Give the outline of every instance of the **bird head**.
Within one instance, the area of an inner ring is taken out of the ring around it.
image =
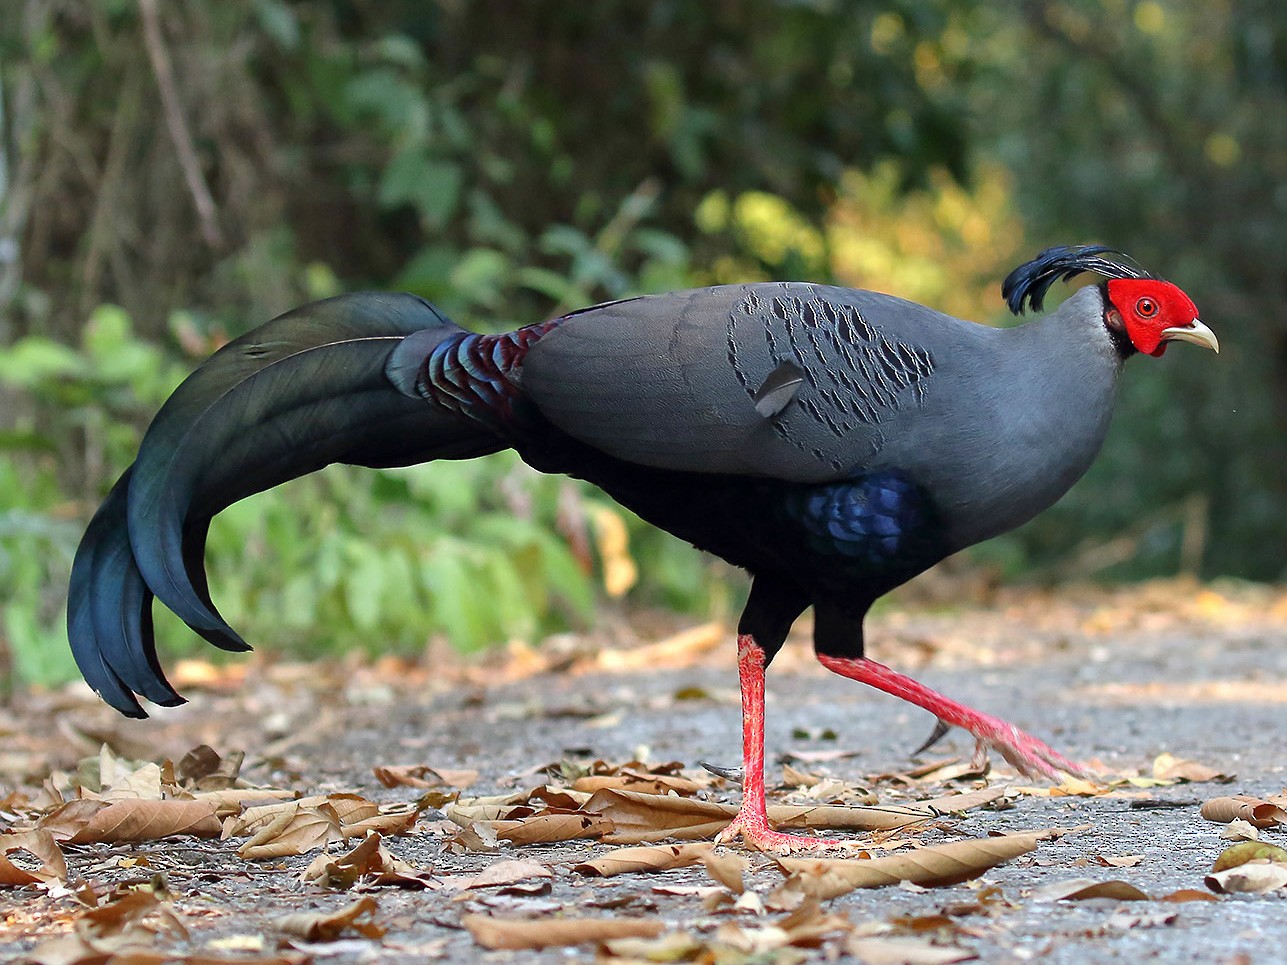
[[[1067,280],[1083,272],[1094,272],[1106,277],[1104,325],[1141,353],[1156,357],[1161,356],[1171,340],[1188,341],[1219,352],[1216,335],[1199,320],[1195,304],[1181,289],[1146,272],[1121,252],[1101,245],[1053,247],[1045,250],[1010,273],[1003,283],[1002,293],[1014,315],[1023,314],[1026,305],[1037,311],[1041,310],[1045,294],[1056,280]]]
[[[1158,358],[1165,352],[1168,342],[1174,340],[1190,341],[1219,353],[1219,343],[1213,331],[1199,320],[1197,310],[1191,299],[1179,288],[1170,282],[1149,278],[1133,279],[1111,279],[1106,283],[1107,301],[1104,320],[1110,328],[1124,333],[1139,352]]]

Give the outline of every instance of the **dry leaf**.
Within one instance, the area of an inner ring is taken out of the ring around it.
[[[1173,780],[1185,782],[1212,782],[1227,783],[1233,780],[1234,776],[1223,773],[1217,769],[1191,760],[1178,759],[1168,753],[1163,753],[1157,757],[1153,763],[1153,778],[1160,780]]]
[[[415,824],[420,812],[416,805],[408,803],[395,803],[377,806],[368,802],[375,813],[362,810],[360,815],[352,815],[348,820],[344,815],[340,815],[342,836],[347,839],[372,833],[378,833],[384,836],[393,836],[407,834]]]
[[[706,855],[714,853],[714,845],[709,843],[631,847],[616,849],[592,860],[575,865],[573,869],[582,874],[609,877],[627,873],[643,873],[669,870],[688,866],[701,862]]]
[[[1097,881],[1089,879],[1069,879],[1048,884],[1036,889],[1031,896],[1038,901],[1082,900],[1098,898],[1107,898],[1121,901],[1148,900],[1148,895],[1135,886],[1121,880]]]
[[[684,796],[692,796],[703,790],[704,785],[691,779],[673,775],[640,773],[632,770],[624,770],[620,773],[611,775],[588,775],[574,781],[572,786],[575,791],[592,794],[606,788],[610,788],[655,795],[664,795],[672,792]]]
[[[641,963],[696,962],[707,946],[700,939],[685,931],[675,931],[653,938],[620,938],[607,940],[603,945],[612,957],[608,961],[632,965]]]
[[[131,771],[115,774],[109,786],[99,793],[90,796],[97,800],[109,802],[137,799],[159,801],[163,796],[161,777],[161,768],[157,763],[148,762]]]
[[[605,648],[596,655],[595,661],[600,669],[617,672],[635,669],[651,669],[662,665],[673,669],[687,666],[694,662],[704,653],[724,644],[728,638],[726,627],[717,620],[678,632],[653,644],[628,649]]]
[[[742,894],[745,888],[743,877],[750,864],[746,858],[735,854],[711,852],[702,856],[702,861],[711,878],[723,885],[735,894]]]
[[[521,819],[489,822],[497,837],[519,845],[599,838],[612,831],[614,822],[600,815],[580,812],[549,809],[543,812]]]
[[[544,879],[553,878],[553,872],[546,866],[528,859],[505,860],[494,863],[475,875],[463,878],[464,880],[451,882],[450,886],[459,889],[478,889],[511,885],[534,878]]]
[[[1202,901],[1211,902],[1220,900],[1214,896],[1214,895],[1194,889],[1179,889],[1160,898],[1159,900],[1174,903],[1182,903],[1194,901]]]
[[[258,806],[264,806],[278,801],[295,799],[299,796],[295,791],[284,789],[252,788],[228,788],[220,790],[185,792],[180,796],[211,803],[215,809],[216,816],[222,820],[241,813],[245,810]]]
[[[955,793],[918,802],[916,807],[931,811],[936,815],[957,814],[992,804],[1005,798],[1011,793],[1011,789],[1005,786],[993,786],[970,791]]]
[[[951,759],[945,762],[938,762],[935,766],[928,768],[920,768],[913,772],[909,772],[909,776],[915,777],[920,783],[944,783],[956,780],[974,780],[982,777],[990,770],[990,765],[986,759],[979,764],[972,760]]]
[[[1215,892],[1221,894],[1244,893],[1262,893],[1287,887],[1287,863],[1266,861],[1261,859],[1241,863],[1235,867],[1209,874],[1203,879],[1206,886]]]
[[[322,854],[312,861],[301,875],[301,879],[324,887],[347,889],[360,882],[367,885],[430,889],[440,887],[429,872],[422,871],[390,854],[382,845],[381,835],[372,832],[355,848],[340,857]]]
[[[55,838],[73,843],[104,843],[149,841],[176,835],[191,835],[199,837],[219,837],[220,827],[213,803],[194,800],[155,800],[127,799],[109,803],[98,801],[73,801],[57,809],[40,822],[39,826],[51,832]]]
[[[1259,830],[1243,819],[1235,819],[1225,826],[1220,833],[1221,839],[1237,841],[1255,841],[1259,839]]]
[[[977,958],[975,953],[959,947],[935,944],[928,939],[868,937],[853,935],[847,940],[846,951],[865,965],[948,965]]]
[[[1236,819],[1244,820],[1259,829],[1269,828],[1279,824],[1287,824],[1287,811],[1275,804],[1256,797],[1239,795],[1219,797],[1208,800],[1201,807],[1200,812],[1202,817],[1210,821],[1226,824]]]
[[[787,786],[802,788],[812,787],[822,780],[821,776],[798,770],[789,764],[783,764],[783,781]]]
[[[825,913],[818,899],[808,896],[798,907],[785,917],[776,923],[776,927],[785,933],[788,945],[803,947],[818,947],[824,937],[837,931],[847,931],[853,927],[847,916]],[[747,895],[755,894],[749,891]]]
[[[474,914],[464,916],[461,921],[479,945],[489,949],[525,950],[603,942],[630,937],[649,938],[659,936],[666,928],[661,920],[588,918],[505,919]]]
[[[238,855],[247,860],[259,860],[304,854],[343,839],[340,820],[333,807],[325,802],[308,808],[300,802],[289,802],[282,805],[273,805],[256,811],[271,811],[271,815],[256,815],[272,818],[266,822],[256,821],[258,828],[250,839],[238,848]],[[234,833],[225,829],[224,838]]]
[[[866,860],[777,858],[777,862],[786,874],[798,875],[801,891],[822,899],[833,898],[858,888],[878,887],[906,882],[924,886],[950,885],[976,877],[989,868],[1035,849],[1046,832],[1028,832],[981,839],[973,839],[919,849],[911,853]]]
[[[87,941],[94,942],[115,936],[127,936],[143,934],[149,937],[155,933],[166,932],[180,939],[188,939],[188,931],[169,906],[160,900],[153,891],[139,889],[126,892],[115,900],[77,915],[74,925],[77,934]],[[155,915],[156,921],[147,921]]]
[[[679,797],[650,795],[605,788],[597,793],[585,804],[585,810],[610,819],[614,827],[604,837],[605,842],[621,844],[645,843],[671,837],[687,840],[698,840],[712,837],[730,822],[737,812],[736,806]],[[924,805],[867,807],[774,805],[768,808],[769,819],[775,826],[785,829],[882,830],[909,826],[938,816],[942,813]]]
[[[0,886],[18,887],[58,880],[67,881],[68,871],[63,853],[54,838],[48,831],[37,829],[23,832],[0,834]],[[28,854],[39,862],[39,867],[28,869],[9,860],[8,856],[17,852]]]
[[[469,787],[478,780],[478,771],[469,769],[458,769],[436,768],[421,764],[414,765],[380,766],[373,768],[373,775],[385,786],[391,788],[402,786],[421,788],[429,788],[447,786],[463,789]]]
[[[367,896],[346,907],[332,913],[304,912],[289,915],[276,920],[274,924],[278,930],[311,942],[323,942],[336,941],[345,931],[352,930],[366,938],[375,939],[382,937],[385,932],[384,928],[374,923],[373,919],[378,906],[373,898]]]
[[[463,827],[447,841],[448,849],[457,854],[466,853],[493,852],[499,850],[499,843],[496,833],[488,823],[480,821],[471,823]]]

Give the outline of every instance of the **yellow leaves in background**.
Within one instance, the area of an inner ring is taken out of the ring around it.
[[[608,596],[615,599],[621,597],[638,581],[638,568],[630,554],[627,527],[621,514],[608,506],[597,503],[589,503],[585,508],[592,522],[598,552],[602,563],[604,588]]]
[[[980,321],[1000,318],[1003,310],[996,283],[1022,257],[1024,230],[1011,201],[1013,190],[1009,175],[1000,166],[980,167],[970,184],[962,187],[946,170],[933,171],[926,186],[905,192],[898,165],[888,161],[867,171],[848,171],[840,181],[840,193],[819,225],[813,223],[784,199],[764,192],[747,192],[731,199],[720,190],[706,196],[694,213],[695,222],[704,233],[732,231],[748,258],[731,258],[715,266],[713,282],[743,282],[765,276],[762,266],[769,266],[771,277],[801,280],[833,279],[847,287],[870,288],[933,306],[958,317]]]
[[[1011,202],[1012,187],[1009,175],[999,167],[981,167],[974,175],[974,184],[963,188],[944,170],[933,172],[928,186],[905,193],[900,190],[900,171],[889,161],[867,172],[849,171],[841,180],[841,193],[831,209],[826,226],[831,270],[839,283],[856,288],[872,288],[929,305],[961,318],[984,321],[998,317],[1002,309],[996,286],[999,279],[1020,259],[1024,230]]]

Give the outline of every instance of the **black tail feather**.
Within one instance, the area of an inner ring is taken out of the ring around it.
[[[383,467],[478,455],[504,448],[506,444],[476,422],[400,392],[384,373],[391,353],[413,331],[428,347],[460,330],[424,300],[412,296],[369,293],[343,296],[299,308],[226,345],[184,382],[163,407],[146,434],[134,466],[124,474],[88,528],[74,563],[68,610],[69,633],[75,658],[86,679],[110,704],[130,716],[145,715],[134,693],[165,705],[183,701],[164,679],[155,650],[151,622],[153,594],[212,644],[228,650],[250,649],[214,607],[204,572],[204,549],[211,518],[235,501],[336,462]]]
[[[160,705],[176,705],[184,701],[167,683],[151,643],[151,595],[134,562],[126,527],[126,500],[131,470],[125,471],[89,525],[74,560],[69,591],[68,630],[74,658],[85,679],[111,705],[130,717],[147,716],[133,695],[137,693]]]

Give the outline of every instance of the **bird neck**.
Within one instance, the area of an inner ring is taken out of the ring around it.
[[[948,523],[950,540],[955,550],[1013,529],[1058,501],[1087,470],[1098,453],[1109,428],[1123,359],[1103,322],[1103,301],[1096,287],[1079,290],[1052,313],[1020,327],[995,331],[987,357],[960,362],[962,392],[955,402],[968,404],[970,410],[954,416],[961,436],[952,465],[936,466],[936,484],[932,487]]]

